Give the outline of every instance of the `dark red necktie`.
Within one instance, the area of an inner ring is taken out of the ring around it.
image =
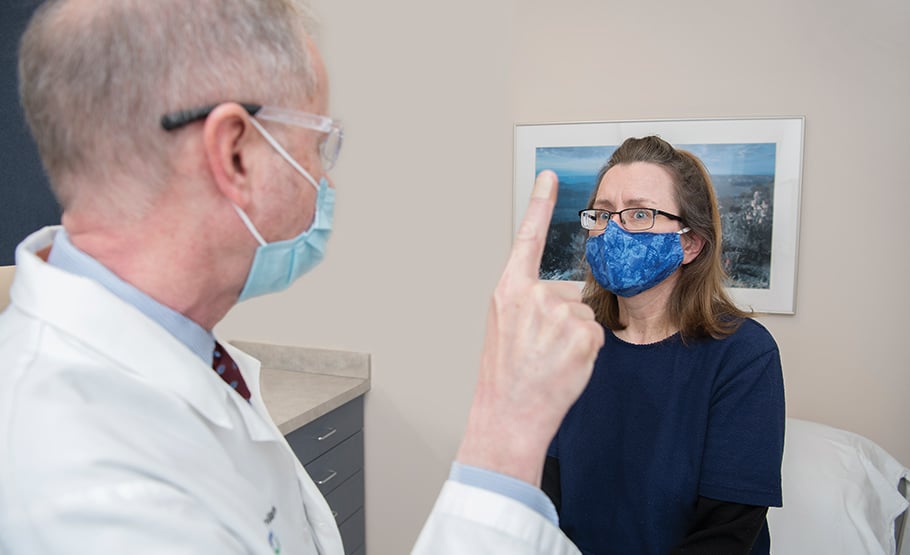
[[[240,394],[246,400],[249,402],[251,395],[236,363],[220,343],[216,341],[213,356],[212,367],[218,373],[221,378]]]

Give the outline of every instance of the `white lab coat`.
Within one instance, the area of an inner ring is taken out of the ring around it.
[[[580,555],[578,550],[557,526],[535,511],[515,500],[483,489],[471,487],[454,481],[446,481],[411,555]]]
[[[57,228],[46,228],[28,237],[17,249],[17,266],[9,307],[0,317],[0,504],[0,554],[74,554],[81,553],[182,554],[343,554],[340,535],[326,502],[268,416],[259,391],[259,362],[228,345],[252,392],[252,403],[244,402],[205,364],[167,331],[93,281],[73,275],[46,264],[36,253],[51,245]],[[578,552],[554,525],[519,502],[482,490],[447,482],[414,550],[422,554],[538,553],[547,555]]]

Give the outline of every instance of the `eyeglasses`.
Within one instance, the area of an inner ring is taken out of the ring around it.
[[[342,146],[344,133],[340,122],[325,116],[294,110],[248,103],[238,103],[252,116],[260,120],[272,121],[318,131],[326,134],[319,147],[324,169],[329,171],[336,162]],[[170,113],[162,116],[160,122],[162,127],[168,132],[206,118],[219,104],[213,104],[204,107]]]
[[[628,208],[618,211],[612,211],[600,209],[591,209],[581,210],[579,214],[581,225],[584,229],[595,231],[604,231],[614,215],[618,214],[622,225],[627,231],[645,231],[654,227],[656,215],[662,215],[670,219],[683,222],[682,218],[673,214],[653,208]]]

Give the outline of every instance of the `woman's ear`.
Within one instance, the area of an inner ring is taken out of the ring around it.
[[[705,244],[704,238],[694,232],[690,232],[682,235],[682,241],[684,256],[682,264],[684,265],[693,261],[700,253]]]
[[[251,188],[251,163],[254,158],[253,154],[251,136],[255,131],[249,123],[249,116],[243,107],[235,103],[224,103],[213,109],[204,122],[203,139],[206,162],[215,184],[222,194],[242,209],[246,209],[252,197]]]

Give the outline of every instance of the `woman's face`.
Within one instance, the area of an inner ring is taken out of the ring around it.
[[[616,165],[606,172],[599,185],[592,208],[614,212],[629,208],[640,208],[657,209],[679,216],[679,207],[675,199],[675,187],[670,173],[661,166],[645,162],[632,162],[634,163]],[[647,231],[658,233],[670,232],[680,230],[682,223],[658,214],[654,220],[654,226]],[[611,219],[617,224],[621,224],[619,215],[614,214]],[[589,231],[590,236],[600,235],[603,231]],[[628,220],[632,214],[627,213],[623,215]]]

